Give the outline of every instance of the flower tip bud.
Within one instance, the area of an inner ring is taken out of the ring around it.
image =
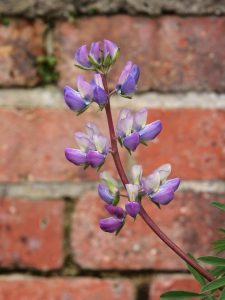
[[[125,207],[127,214],[128,214],[132,217],[135,218],[140,211],[140,206],[139,202],[130,202],[126,203]]]
[[[123,220],[115,217],[110,217],[108,218],[102,219],[99,221],[99,225],[102,230],[106,232],[112,233],[118,231],[123,225]]]

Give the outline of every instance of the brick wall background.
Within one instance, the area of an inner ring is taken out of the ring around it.
[[[92,109],[77,119],[63,104],[62,88],[66,83],[75,86],[75,78],[79,71],[73,67],[74,50],[83,43],[106,38],[114,40],[121,48],[121,56],[111,76],[113,85],[127,59],[131,59],[140,65],[141,73],[139,92],[132,101],[113,97],[113,103],[115,117],[121,107],[128,105],[135,109],[145,106],[150,109],[149,120],[159,118],[163,121],[164,129],[158,139],[148,148],[140,146],[133,159],[144,164],[146,175],[162,163],[171,162],[174,176],[182,177],[182,184],[173,203],[159,211],[148,203],[144,204],[159,226],[180,246],[196,255],[210,254],[212,240],[218,235],[216,228],[223,224],[224,218],[217,209],[210,207],[211,201],[224,201],[225,157],[224,147],[225,101],[225,1],[201,0],[194,1],[134,0],[99,0],[95,1],[73,0],[20,0],[0,1],[0,142],[0,300],[123,300],[158,300],[161,293],[171,289],[183,289],[191,287],[197,291],[198,286],[185,271],[185,265],[167,248],[156,237],[139,218],[134,222],[129,221],[119,236],[107,235],[98,229],[98,219],[105,214],[95,189],[98,178],[93,170],[85,172],[67,162],[64,157],[64,147],[74,145],[73,132],[83,129],[85,121],[91,119],[106,129],[105,116]],[[132,161],[126,153],[122,152],[127,169]],[[114,170],[113,163],[109,158],[107,168]]]

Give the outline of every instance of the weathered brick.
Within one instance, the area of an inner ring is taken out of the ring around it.
[[[40,79],[37,73],[35,65],[35,58],[40,55],[43,55],[44,51],[43,39],[44,27],[43,23],[39,20],[35,21],[15,20],[10,20],[9,26],[5,26],[0,24],[0,66],[1,64],[0,73],[0,86],[33,86],[38,83]]]
[[[86,113],[78,117],[71,111],[62,109],[39,109],[30,110],[2,109],[0,112],[1,125],[0,138],[3,141],[0,147],[0,181],[4,182],[33,181],[70,181],[97,180],[99,176],[95,169],[90,168],[85,170],[72,164],[65,159],[64,150],[67,147],[77,147],[74,138],[75,131],[84,131],[85,122],[92,121],[99,125],[103,132],[107,132],[107,126],[104,113],[90,113]],[[115,170],[111,155],[108,155],[107,162],[103,167]]]
[[[134,300],[133,295],[134,293],[132,283],[127,280],[101,279],[89,278],[79,278],[73,279],[57,278],[45,279],[25,277],[21,278],[15,277],[5,277],[0,279],[0,300],[23,300],[27,299],[38,300],[73,300],[71,299],[88,300],[90,299],[95,300]]]
[[[172,0],[168,1],[162,0],[142,0],[138,1],[134,0],[122,0],[124,1],[116,0],[113,1],[109,0],[97,0],[93,1],[89,0],[77,0],[74,2],[71,0],[62,1],[62,0],[20,0],[19,2],[15,0],[0,0],[0,13],[4,15],[16,15],[30,17],[41,16],[60,17],[64,16],[67,17],[76,12],[80,14],[89,14],[108,13],[106,14],[116,13],[122,11],[132,14],[138,14],[142,13],[150,15],[158,15],[166,13],[175,13],[184,15],[215,14],[217,15],[225,13],[225,1],[223,0],[218,1],[210,0],[185,0],[181,1],[177,0]]]
[[[190,17],[184,18],[172,16],[161,17],[156,19],[152,19],[145,17],[133,17],[121,15],[107,17],[101,16],[97,17],[77,19],[72,25],[62,21],[57,24],[54,35],[56,55],[59,57],[58,69],[61,75],[60,85],[69,84],[74,85],[74,79],[76,75],[80,74],[80,70],[74,67],[74,53],[76,49],[84,43],[90,44],[92,41],[101,40],[105,38],[115,41],[121,47],[121,57],[115,69],[110,74],[113,83],[115,83],[126,61],[131,60],[140,65],[141,73],[139,85],[139,90],[178,91],[194,90],[198,91],[209,90],[213,90],[221,92],[225,90],[225,53],[223,49],[225,48],[225,17],[206,17],[198,18]]]
[[[149,114],[149,123],[157,119],[161,119],[163,123],[163,129],[161,133],[154,143],[150,144],[149,147],[141,146],[137,149],[136,156],[138,162],[144,164],[144,171],[146,175],[151,173],[154,169],[162,164],[169,162],[172,164],[173,175],[182,179],[225,179],[225,167],[224,163],[225,159],[224,146],[225,138],[224,133],[225,115],[225,111],[221,110],[210,110],[178,109],[176,110],[151,110]]]
[[[197,281],[192,277],[188,275],[184,275],[180,274],[178,275],[164,275],[155,277],[152,282],[150,286],[149,293],[149,300],[160,300],[160,295],[163,293],[174,290],[180,290],[198,292],[200,291],[200,287]],[[201,298],[195,298],[196,300],[198,299],[199,300]]]
[[[182,261],[169,249],[160,240],[147,226],[139,216],[135,222],[128,217],[126,224],[118,236],[100,231],[98,224],[99,219],[107,217],[108,214],[104,211],[103,204],[95,192],[88,192],[81,198],[77,204],[73,219],[73,229],[71,242],[75,260],[82,268],[91,269],[118,269],[122,270],[127,269],[139,270],[148,269],[165,269],[172,270],[185,269],[186,267]],[[160,210],[152,204],[150,204],[145,200],[144,205],[158,226],[176,243],[186,252],[190,252],[197,256],[204,255],[211,253],[211,242],[219,236],[217,228],[224,222],[224,214],[219,210],[209,205],[213,201],[221,201],[225,195],[217,195],[213,194],[188,192],[184,193],[179,192],[176,196],[175,200],[168,206],[164,207]]]
[[[63,259],[63,210],[64,206],[62,201],[53,201],[49,200],[34,202],[23,199],[18,199],[2,198],[0,201],[0,234],[1,238],[0,243],[0,267],[9,268],[34,268],[43,270],[56,269],[61,267]]]

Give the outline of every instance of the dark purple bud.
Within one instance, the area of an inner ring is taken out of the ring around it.
[[[151,195],[151,197],[152,201],[158,204],[166,205],[167,204],[173,200],[174,196],[174,192],[172,188],[168,188],[164,187],[166,188],[161,188],[155,193]]]
[[[86,153],[85,153],[78,149],[66,148],[65,151],[65,155],[67,159],[68,160],[76,165],[80,166],[81,165],[85,165],[87,162],[87,158]]]
[[[141,130],[139,131],[140,139],[146,141],[152,140],[161,132],[162,128],[162,124],[160,120],[157,120],[147,125]]]
[[[109,189],[103,184],[100,183],[98,186],[98,191],[100,198],[106,202],[106,203],[111,204],[112,204],[113,200],[114,200],[114,196],[110,193]]]
[[[65,86],[64,91],[64,98],[66,103],[69,107],[70,109],[78,112],[85,108],[87,106],[84,100],[78,92],[74,90],[70,87],[69,86]]]
[[[130,75],[134,78],[136,85],[139,79],[140,74],[140,70],[138,66],[139,65],[134,64],[131,69]]]
[[[96,86],[94,90],[94,101],[99,104],[99,105],[101,108],[105,106],[107,104],[108,100],[108,96],[105,90],[98,86]]]
[[[101,43],[99,42],[93,42],[92,44],[91,42],[90,55],[91,57],[96,64],[99,64],[100,62],[100,49]]]
[[[136,132],[134,132],[127,136],[123,139],[123,143],[126,148],[132,151],[135,151],[140,142],[139,134]]]
[[[76,52],[75,55],[75,59],[78,63],[80,65],[86,68],[87,68],[91,67],[91,63],[89,62],[87,46],[86,45],[82,45]]]
[[[125,211],[120,207],[111,205],[105,205],[105,209],[112,215],[116,216],[118,218],[123,219],[125,215]]]
[[[105,155],[102,154],[97,151],[94,151],[90,150],[89,152],[88,150],[87,157],[87,161],[89,165],[90,163],[91,167],[95,168],[100,166],[104,163],[105,159]]]
[[[102,219],[99,221],[99,225],[102,230],[106,232],[112,233],[118,230],[122,227],[123,223],[123,220],[115,217],[111,217],[103,219]]]
[[[124,84],[122,84],[120,89],[121,95],[125,95],[129,96],[133,94],[135,92],[136,88],[136,83],[134,78],[133,78],[130,74]]]
[[[170,188],[175,192],[178,188],[180,184],[180,180],[179,178],[176,178],[168,180],[162,185],[162,188]]]
[[[128,214],[132,217],[135,218],[140,211],[140,206],[139,202],[130,202],[126,203],[125,207],[127,214]]]

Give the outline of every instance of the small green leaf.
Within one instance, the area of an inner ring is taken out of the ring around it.
[[[220,239],[213,242],[213,244],[214,248],[217,253],[221,253],[221,252],[225,251],[225,238],[221,239]]]
[[[162,299],[173,300],[179,300],[190,299],[198,297],[203,297],[205,296],[198,293],[183,291],[170,291],[165,293],[160,296]]]
[[[222,294],[221,292],[219,300],[225,300],[225,289],[223,289]]]
[[[206,283],[206,281],[204,277],[196,270],[191,266],[188,263],[187,266],[189,270],[197,281],[199,282],[201,286],[204,286]],[[193,261],[197,262],[197,261],[189,252],[188,256],[189,255]]]
[[[224,266],[225,268],[225,258],[218,257],[212,256],[201,256],[203,257],[199,257],[198,260],[207,264],[218,266]]]
[[[220,209],[224,211],[225,211],[225,204],[223,204],[219,202],[212,202],[211,205]]]
[[[225,277],[223,277],[218,279],[217,279],[211,282],[206,284],[201,290],[202,293],[209,292],[220,288],[224,286],[225,286]]]
[[[215,277],[223,276],[225,273],[225,268],[220,266],[215,267],[212,271],[211,269],[210,273]]]

